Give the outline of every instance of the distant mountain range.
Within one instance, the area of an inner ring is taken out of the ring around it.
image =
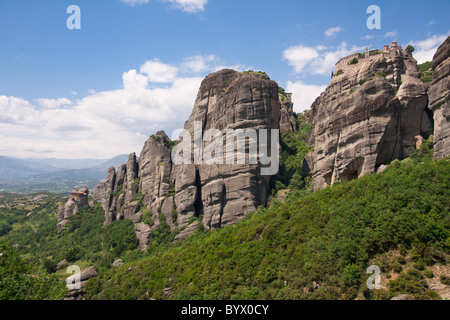
[[[58,168],[52,165],[41,162],[37,162],[29,160],[7,157],[0,156],[0,179],[14,179],[20,177],[26,177],[32,175],[41,174],[50,172],[58,170]]]
[[[117,167],[126,162],[129,155],[120,155],[110,159],[79,159],[75,160],[69,159],[22,159],[0,156],[0,190],[24,193],[49,191],[52,192],[63,193],[70,192],[74,187],[87,186],[92,189],[99,181],[105,177],[108,169],[112,166]]]

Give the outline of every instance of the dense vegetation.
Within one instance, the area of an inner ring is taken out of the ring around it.
[[[64,283],[57,278],[50,276],[44,272],[40,271],[38,267],[30,261],[26,261],[19,255],[18,251],[6,242],[0,240],[0,300],[36,300],[59,299],[63,298],[67,293]]]
[[[291,192],[284,204],[276,201],[268,208],[261,208],[237,224],[211,233],[200,228],[195,235],[182,243],[165,245],[153,248],[151,254],[143,259],[106,272],[102,277],[91,279],[88,284],[88,297],[92,299],[166,299],[164,288],[171,288],[174,299],[386,299],[400,293],[408,293],[419,299],[440,299],[439,295],[429,288],[425,278],[434,264],[446,264],[450,250],[449,230],[450,224],[450,166],[448,160],[434,162],[429,158],[430,146],[427,144],[406,161],[395,161],[384,173],[371,175],[305,195]],[[385,280],[395,276],[380,290],[368,290],[366,285],[368,265],[380,265]]]
[[[437,278],[442,284],[449,285],[449,277],[445,274],[434,274],[437,265],[446,267],[450,251],[449,229],[450,225],[450,168],[449,159],[433,162],[433,136],[427,138],[419,150],[411,149],[411,157],[403,161],[394,161],[383,173],[370,175],[345,183],[337,182],[334,186],[312,193],[309,178],[302,168],[303,159],[311,149],[305,142],[311,127],[305,114],[296,114],[297,124],[296,131],[283,134],[282,139],[283,152],[280,156],[280,173],[271,180],[272,196],[269,208],[261,207],[236,225],[212,232],[208,231],[201,225],[193,236],[177,244],[171,243],[175,235],[162,217],[160,227],[153,232],[148,250],[144,252],[139,251],[131,221],[117,221],[103,227],[104,213],[97,202],[93,208],[81,210],[69,220],[65,230],[59,234],[56,227],[56,214],[58,205],[67,201],[64,197],[48,194],[33,201],[32,196],[22,197],[7,195],[0,198],[0,299],[61,299],[66,293],[62,280],[69,275],[64,270],[73,263],[83,269],[94,264],[99,271],[99,277],[90,279],[86,288],[88,299],[357,299],[388,299],[399,294],[408,293],[417,299],[440,299],[439,294],[430,289],[427,279]],[[381,289],[369,290],[365,282],[368,278],[367,269],[371,264],[381,267],[383,284]],[[112,269],[112,263],[119,258],[126,264]],[[143,215],[142,222],[150,222],[148,215]],[[285,202],[277,200],[281,193]],[[63,259],[66,263],[57,265]]]
[[[280,143],[282,148],[282,152],[280,156],[280,166],[278,174],[272,177],[271,182],[272,195],[276,195],[278,191],[285,189],[296,190],[302,190],[308,187],[308,178],[306,174],[303,170],[303,161],[305,157],[313,148],[307,145],[306,140],[308,135],[312,128],[312,125],[308,122],[306,113],[294,114],[296,118],[296,131],[294,132],[289,131],[282,134]]]
[[[104,213],[97,203],[94,208],[80,210],[70,218],[65,230],[59,233],[56,227],[57,220],[56,216],[58,203],[64,203],[67,199],[56,195],[39,201],[28,200],[31,196],[18,198],[8,204],[8,208],[0,208],[0,225],[3,231],[2,239],[7,241],[2,243],[12,254],[22,267],[2,269],[4,273],[0,279],[0,297],[23,299],[50,299],[57,298],[49,288],[46,295],[43,289],[39,296],[32,292],[36,291],[33,286],[26,284],[33,279],[51,279],[64,287],[62,280],[67,277],[66,268],[70,265],[77,265],[81,268],[91,265],[95,265],[101,274],[110,268],[115,259],[121,258],[125,261],[134,260],[144,255],[138,248],[134,232],[134,227],[131,221],[118,221],[103,227]],[[24,284],[21,295],[10,294],[9,279],[17,273],[33,275],[30,277],[20,277],[16,279],[19,284]],[[0,264],[6,263],[1,255]],[[51,282],[43,281],[40,285],[46,285]],[[12,248],[10,244],[14,244],[16,248]],[[14,272],[7,277],[9,272]],[[58,266],[57,264],[66,260]]]
[[[430,61],[418,65],[418,68],[420,72],[420,78],[422,82],[427,83],[425,82],[430,82],[432,79],[433,73],[432,66],[431,68],[432,62]]]

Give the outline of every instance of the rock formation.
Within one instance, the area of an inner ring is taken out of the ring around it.
[[[105,181],[94,188],[94,200],[100,203],[105,212],[105,225],[117,219],[131,219],[135,224],[135,230],[141,249],[146,250],[152,231],[160,225],[161,221],[167,223],[172,229],[177,228],[181,229],[177,241],[193,233],[198,225],[195,220],[201,219],[205,228],[214,229],[235,223],[259,206],[266,204],[270,176],[261,175],[260,170],[262,166],[259,162],[255,164],[227,164],[225,157],[222,164],[189,163],[175,164],[171,156],[172,143],[164,132],[160,131],[147,140],[138,161],[135,154],[130,155],[128,162],[116,170],[111,168]],[[281,99],[278,92],[278,85],[263,73],[254,72],[242,73],[231,70],[223,70],[206,76],[200,87],[191,116],[185,124],[185,132],[194,138],[198,133],[202,137],[213,128],[222,138],[226,136],[227,130],[252,129],[279,129],[280,121]],[[217,139],[202,139],[201,148],[216,157],[214,147]],[[289,98],[284,104],[288,122],[292,120],[292,103]],[[151,216],[151,222],[146,224],[141,221],[146,216]],[[194,140],[191,144],[195,152],[196,145]],[[270,132],[268,146],[272,145]],[[180,144],[184,141],[184,135],[180,140]],[[285,130],[289,130],[289,126],[285,126]]]
[[[293,109],[292,94],[288,93],[284,94],[280,94],[279,100],[280,106],[280,132],[282,133],[290,131],[296,131],[296,119],[294,115]]]
[[[449,36],[438,49],[433,58],[432,67],[434,71],[431,86],[429,92],[429,108],[433,111],[435,131],[434,130],[435,159],[438,160],[450,155],[450,71],[450,38]]]
[[[427,87],[419,78],[419,72],[415,59],[406,51],[395,45],[387,51],[358,61],[352,64],[345,64],[344,70],[339,69],[327,88],[313,104],[309,116],[314,126],[310,138],[314,151],[309,158],[308,166],[311,171],[314,188],[319,189],[332,184],[338,180],[350,180],[366,174],[376,172],[380,166],[386,165],[395,159],[403,159],[409,155],[410,148],[415,145],[415,136],[433,134],[432,114],[428,107]]]
[[[176,147],[162,130],[149,138],[139,156],[131,154],[127,163],[117,169],[111,168],[105,181],[95,187],[93,199],[100,203],[105,212],[105,225],[117,219],[131,219],[135,224],[136,235],[142,250],[146,249],[150,241],[151,233],[163,223],[172,229],[180,228],[176,241],[193,234],[201,221],[204,227],[212,230],[236,223],[248,214],[267,202],[269,176],[261,174],[262,162],[249,162],[250,146],[245,146],[246,164],[229,164],[229,160],[237,156],[223,157],[216,145],[227,142],[227,132],[242,129],[276,129],[282,132],[297,130],[291,97],[264,73],[223,70],[206,76],[201,84],[192,113],[185,125],[185,133],[181,136]],[[362,55],[357,53],[341,59],[336,65],[336,73],[328,87],[315,101],[306,117],[314,125],[307,142],[314,147],[314,151],[306,156],[303,171],[311,174],[314,189],[320,189],[339,180],[347,181],[371,173],[380,172],[395,159],[403,159],[409,156],[410,149],[421,145],[425,136],[435,134],[436,160],[448,156],[450,148],[449,103],[450,44],[448,38],[438,50],[433,61],[434,76],[431,85],[422,83],[416,61],[411,54],[394,43],[380,51],[374,50]],[[196,161],[197,155],[210,154],[208,165]],[[173,159],[173,154],[194,161],[179,163]],[[187,145],[193,148],[178,154],[178,149]],[[236,151],[237,143],[232,139],[230,148]],[[274,145],[269,137],[268,145]]]
[[[79,209],[85,207],[89,207],[89,201],[88,199],[89,195],[89,191],[86,187],[76,191],[71,192],[69,199],[65,205],[59,207],[58,214],[58,222],[57,226],[59,231],[63,230],[67,222],[68,218],[76,214]]]
[[[74,274],[66,279],[66,286],[69,292],[67,296],[64,300],[82,300],[85,293],[84,289],[89,279],[98,276],[98,270],[94,267],[89,267],[78,274]]]
[[[203,223],[205,227],[213,229],[236,223],[247,214],[266,202],[268,178],[259,174],[260,164],[250,164],[246,160],[246,164],[188,165],[176,166],[174,171],[175,183],[175,201],[178,211],[178,225],[185,224],[191,217],[203,215]],[[278,85],[263,74],[244,74],[231,70],[225,70],[205,77],[199,92],[192,113],[184,128],[194,137],[194,121],[202,122],[201,134],[210,129],[217,129],[224,137],[226,129],[279,129],[279,115],[280,109],[279,102]],[[207,149],[209,144],[205,143],[203,149]]]

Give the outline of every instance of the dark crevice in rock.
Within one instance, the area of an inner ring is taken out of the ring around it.
[[[197,195],[194,204],[195,216],[197,217],[201,217],[199,216],[203,215],[204,209],[202,199],[202,190],[201,179],[199,171],[199,169],[196,169],[196,172],[195,185],[197,189]]]
[[[428,107],[428,103],[427,101],[427,106],[424,110],[422,114],[421,124],[421,136],[425,138],[425,139],[429,139],[427,138],[434,133],[434,118],[433,113]]]
[[[224,212],[224,208],[226,204],[227,198],[227,193],[225,184],[223,184],[222,187],[222,197],[221,201],[220,212],[219,223],[218,228],[222,228],[222,217]]]

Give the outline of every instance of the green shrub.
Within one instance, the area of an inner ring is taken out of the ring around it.
[[[46,272],[50,274],[56,272],[57,268],[57,264],[53,261],[49,259],[45,259],[43,265],[44,270],[46,270]]]
[[[177,223],[177,217],[178,219],[177,210],[176,208],[173,208],[171,212],[171,215],[172,223],[175,224]]]
[[[400,256],[397,258],[397,262],[402,265],[405,265],[407,262],[406,258],[404,256]]]
[[[450,285],[450,276],[444,275],[443,274],[440,278],[441,283],[445,285]]]
[[[397,262],[396,261],[393,265],[393,270],[395,273],[399,273],[402,272],[403,268],[401,264]]]
[[[432,300],[442,300],[442,297],[436,292],[430,289],[426,289],[425,292],[425,294],[426,298],[424,299],[428,298]]]
[[[145,210],[141,215],[139,218],[139,222],[142,223],[146,224],[151,225],[153,221],[152,218],[152,212],[150,211]]]
[[[425,270],[426,266],[426,265],[423,261],[419,261],[414,263],[414,268],[416,268],[416,269],[421,271]]]
[[[0,221],[0,237],[5,235],[9,233],[12,229],[12,226],[10,224],[5,221]]]
[[[406,51],[410,53],[412,53],[416,50],[415,49],[412,45],[408,45],[406,48]]]
[[[427,291],[429,288],[428,284],[424,277],[417,269],[411,269],[406,272],[402,272],[397,279],[389,281],[388,286],[390,296],[392,297],[399,294],[409,294],[413,295],[417,299],[430,299],[432,295],[431,291]]]
[[[432,270],[428,269],[423,272],[425,276],[425,277],[429,278],[433,278],[434,276],[434,274]]]
[[[79,247],[72,247],[67,250],[65,254],[65,259],[69,262],[75,262],[81,258],[82,257],[81,250]]]

